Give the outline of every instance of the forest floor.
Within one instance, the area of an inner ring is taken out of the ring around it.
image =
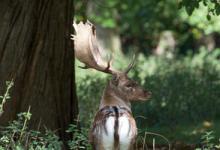
[[[153,133],[161,135],[168,139],[171,145],[172,145],[172,149],[182,150],[193,150],[197,147],[201,147],[202,140],[201,137],[207,132],[213,131],[213,133],[209,136],[211,137],[212,135],[213,139],[211,142],[215,143],[219,143],[220,137],[220,120],[214,121],[206,121],[195,123],[189,123],[178,125],[167,126],[159,127],[151,127],[146,130],[150,132],[151,133]],[[153,135],[149,134],[151,135],[146,136],[145,142],[146,141],[149,150],[154,146],[152,146],[155,141],[155,147],[161,149],[168,149],[168,143],[164,139],[159,136]]]

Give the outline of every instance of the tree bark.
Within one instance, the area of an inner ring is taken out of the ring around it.
[[[0,119],[0,125],[7,125],[9,121],[15,119],[17,113],[27,111],[29,106],[31,106],[32,117],[30,123],[31,128],[36,129],[40,125],[41,129],[47,128],[51,130],[57,130],[58,133],[62,140],[66,141],[69,137],[65,131],[70,123],[76,118],[78,113],[75,87],[74,66],[74,57],[73,46],[70,37],[72,31],[73,7],[73,0],[1,0],[0,3],[0,83],[0,94],[1,96],[5,89],[5,81],[14,79],[14,86],[11,95],[12,99],[8,101],[4,107],[4,112]]]

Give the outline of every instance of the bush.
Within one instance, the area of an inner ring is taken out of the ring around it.
[[[44,133],[41,132],[36,130],[30,130],[28,126],[29,122],[30,118],[31,119],[30,106],[27,112],[19,113],[17,119],[9,123],[9,125],[5,127],[0,127],[0,150],[12,149],[13,150],[61,150],[63,146],[63,144],[55,133],[51,131],[46,129]],[[84,128],[83,127],[80,131],[77,125],[70,125],[69,129],[65,132],[72,133],[73,139],[69,141],[68,142],[69,149],[91,149],[88,140],[87,136],[88,130]],[[3,107],[6,102],[6,101],[10,99],[10,89],[11,89],[13,85],[13,81],[7,81],[6,84],[7,87],[4,95],[0,97],[0,117],[3,112]]]
[[[207,150],[220,149],[220,138],[218,142],[212,142],[216,139],[213,132],[214,131],[208,131],[210,132],[206,132],[202,135],[201,140],[202,140],[202,144],[201,148],[197,148],[194,150]]]
[[[163,58],[150,57],[148,61],[144,61],[143,57],[138,66],[135,74],[142,81],[144,81],[144,86],[152,91],[153,95],[151,100],[144,105],[140,104],[135,105],[134,110],[135,114],[139,114],[143,115],[147,117],[147,122],[153,124],[167,123],[169,124],[174,123],[190,122],[194,122],[202,120],[210,120],[214,119],[219,118],[220,114],[218,107],[220,103],[219,97],[220,95],[220,84],[219,80],[220,74],[220,66],[219,62],[218,57],[220,53],[220,48],[212,52],[208,52],[202,49],[198,54],[172,60],[167,60]],[[144,76],[143,72],[148,72]],[[139,71],[143,74],[138,74]]]

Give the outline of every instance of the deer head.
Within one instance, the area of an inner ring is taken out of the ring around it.
[[[85,65],[84,69],[91,68],[95,69],[102,72],[107,73],[112,75],[112,79],[108,84],[106,88],[102,99],[101,106],[110,105],[120,104],[121,105],[128,105],[129,107],[129,101],[136,100],[146,100],[150,97],[150,92],[146,91],[133,80],[129,78],[127,74],[131,69],[133,67],[135,60],[135,56],[134,58],[125,70],[126,71],[119,71],[112,68],[111,64],[111,60],[107,61],[104,61],[102,57],[100,52],[101,48],[96,38],[96,31],[94,25],[87,21],[86,23],[80,22],[78,25],[75,21],[73,24],[76,33],[73,37],[75,49],[75,55],[77,59],[85,64]]]

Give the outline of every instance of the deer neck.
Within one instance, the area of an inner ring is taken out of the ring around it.
[[[125,98],[127,97],[125,97],[119,93],[117,89],[114,88],[116,87],[111,87],[113,86],[109,84],[111,83],[108,83],[103,93],[99,109],[101,109],[106,106],[122,106],[126,108],[131,111],[131,106],[130,102]]]

